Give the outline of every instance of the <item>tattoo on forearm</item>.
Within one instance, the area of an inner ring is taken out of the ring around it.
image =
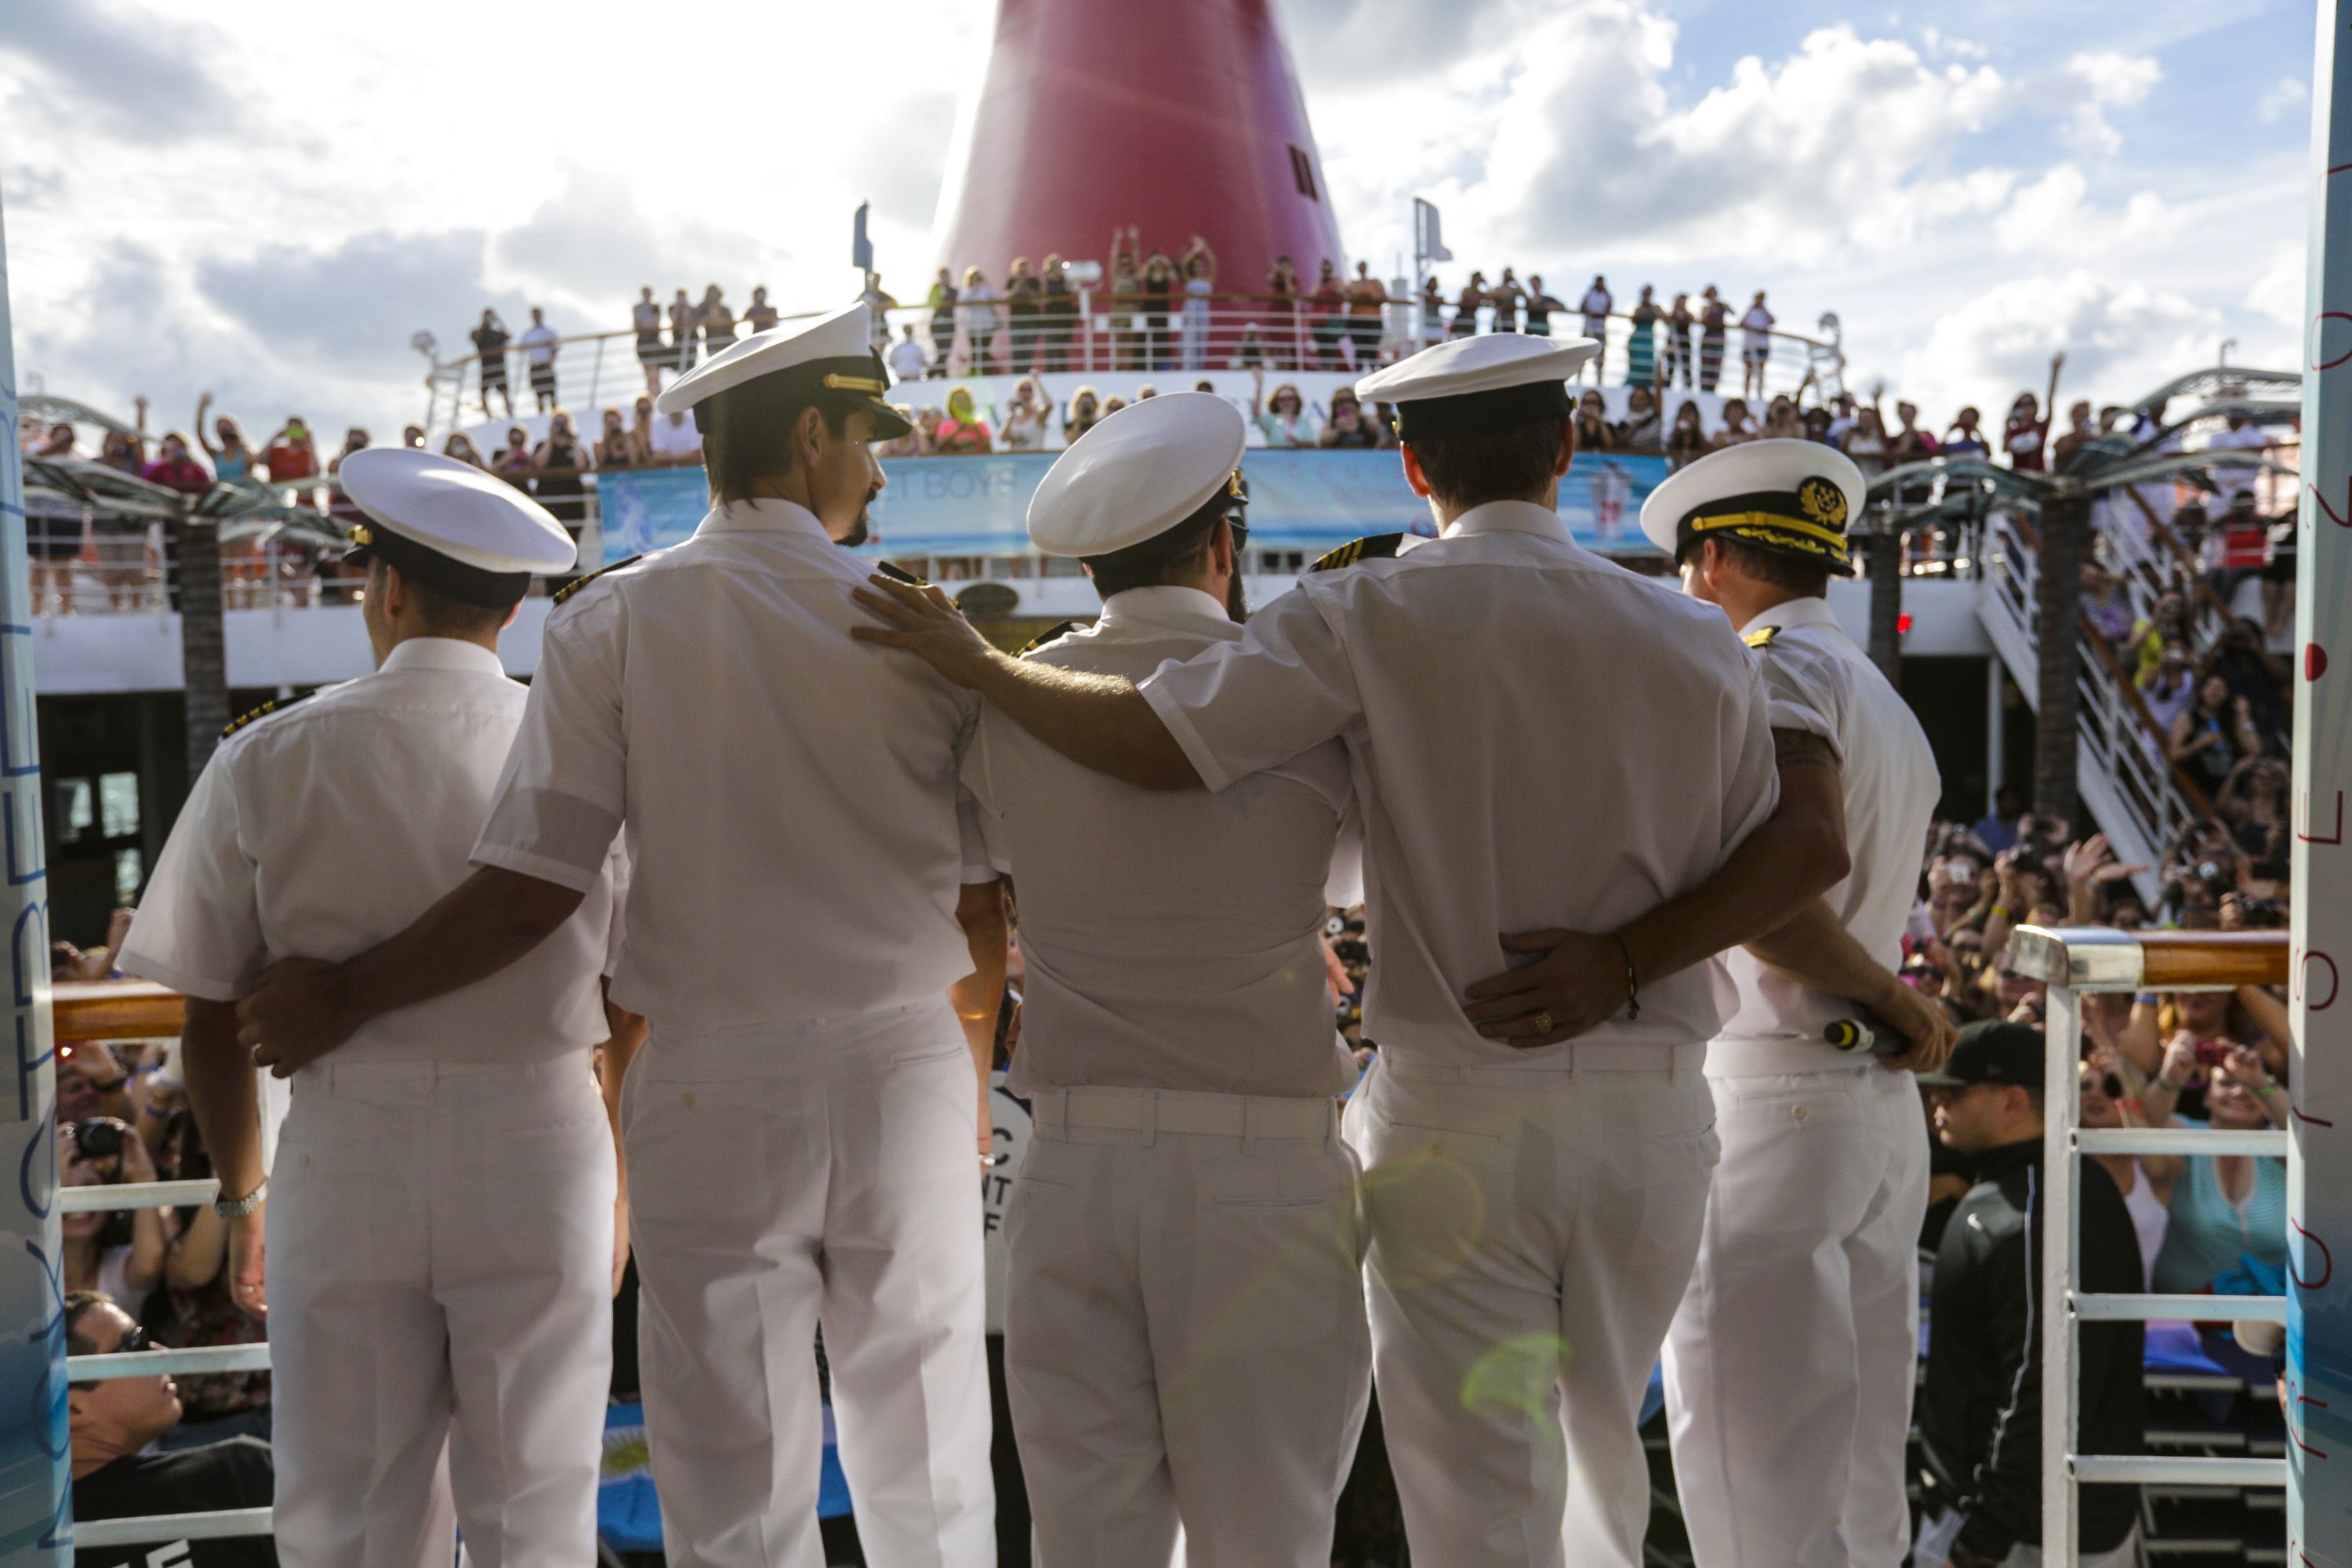
[[[1775,727],[1771,731],[1778,766],[1783,769],[1793,766],[1822,766],[1836,770],[1840,765],[1840,759],[1835,750],[1826,739],[1812,731]]]

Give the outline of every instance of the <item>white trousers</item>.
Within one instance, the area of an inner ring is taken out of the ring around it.
[[[411,1568],[430,1552],[445,1444],[448,1488],[471,1560],[484,1568],[573,1568],[594,1559],[596,1494],[611,1365],[610,1275],[615,1170],[606,1111],[583,1056],[531,1068],[326,1061],[299,1073],[273,1165],[265,1240],[274,1378],[277,1549],[289,1568]],[[436,1545],[440,1562],[450,1559],[445,1521]]]
[[[1852,1070],[1713,1080],[1722,1163],[1716,1173],[1697,1264],[1667,1342],[1665,1381],[1675,1475],[1697,1568],[1900,1568],[1911,1548],[1903,1464],[1916,1376],[1918,1312],[1917,1239],[1927,1199],[1928,1152],[1920,1097],[1910,1074],[1873,1067]]]
[[[1349,1106],[1349,1130],[1365,1159],[1369,1292],[1378,1396],[1413,1559],[1454,1568],[1639,1567],[1651,1487],[1636,1422],[1651,1370],[1693,1264],[1717,1152],[1711,1098],[1696,1067],[1698,1047],[1683,1047],[1684,1070],[1570,1073],[1503,1068],[1412,1069],[1383,1058]]]
[[[1328,1568],[1337,1506],[1368,1406],[1370,1353],[1362,1289],[1355,1158],[1339,1137],[1333,1102],[1127,1090],[1076,1089],[1045,1093],[1007,1214],[1006,1374],[1041,1568],[1157,1568],[1171,1562],[1181,1527],[1189,1568]],[[1321,1132],[1239,1133],[1247,1119],[1269,1110],[1297,1122],[1320,1118]],[[1238,1135],[1160,1131],[1159,1119],[1189,1112],[1203,1123],[1232,1117]],[[1087,1126],[1087,1110],[1132,1110],[1138,1130]]]
[[[991,1404],[983,1342],[982,1238],[974,1068],[961,1029],[942,1001],[859,1017],[683,1034],[656,1028],[625,1081],[623,1121],[640,1296],[641,1366],[651,1458],[670,1568],[822,1568],[816,1503],[824,1435],[814,1345],[821,1325],[831,1371],[837,1442],[866,1560],[877,1568],[989,1568],[994,1562]]]

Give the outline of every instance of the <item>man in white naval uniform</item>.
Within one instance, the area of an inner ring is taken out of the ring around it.
[[[878,396],[887,383],[855,307],[807,328],[755,333],[664,390],[660,407],[694,409],[717,504],[691,541],[598,576],[551,615],[521,733],[474,853],[476,875],[401,936],[342,965],[295,973],[247,1001],[247,1028],[268,1059],[299,1060],[331,1047],[349,1024],[509,963],[558,921],[616,836],[631,847],[626,937],[612,994],[650,1024],[623,1100],[648,1435],[672,1568],[817,1568],[823,1559],[815,1513],[822,1434],[814,1339],[824,1329],[839,1446],[866,1554],[877,1568],[986,1568],[994,1554],[977,1150],[1005,942],[999,887],[973,839],[970,887],[957,768],[978,704],[911,662],[876,660],[845,637],[867,567],[850,552],[882,478],[870,444],[908,428]]]
[[[1644,504],[1643,530],[1677,561],[1690,595],[1720,605],[1759,660],[1776,728],[1821,735],[1837,755],[1852,871],[1822,901],[1864,956],[1867,973],[1824,991],[1744,950],[1728,956],[1739,1004],[1710,1047],[1706,1064],[1722,1144],[1696,1268],[1667,1342],[1666,1384],[1676,1479],[1698,1568],[1898,1568],[1910,1548],[1904,1464],[1916,1359],[1917,1238],[1927,1198],[1928,1154],[1920,1097],[1907,1067],[1936,1068],[1952,1045],[1952,1027],[1894,973],[1941,781],[1927,737],[1899,693],[1839,628],[1824,599],[1829,576],[1851,569],[1845,525],[1864,505],[1864,478],[1841,452],[1802,439],[1754,442],[1702,459],[1666,479]],[[1903,1033],[1909,1047],[1891,1059],[1824,1043],[1826,1026],[1864,1016],[1853,997]]]
[[[875,579],[858,596],[883,624],[856,636],[916,651],[1066,756],[1149,786],[1222,790],[1336,736],[1348,747],[1366,818],[1369,934],[1374,956],[1364,1027],[1382,1055],[1349,1111],[1364,1160],[1375,1382],[1414,1557],[1444,1566],[1639,1564],[1650,1489],[1636,1420],[1643,1388],[1696,1252],[1716,1147],[1701,1058],[1719,1021],[1708,957],[1784,922],[1846,870],[1830,769],[1790,766],[1779,785],[1761,679],[1719,614],[1577,547],[1555,510],[1574,437],[1565,381],[1598,345],[1497,334],[1436,346],[1359,384],[1364,399],[1398,405],[1406,475],[1444,531],[1403,552],[1395,538],[1354,550],[1358,563],[1312,574],[1253,616],[1244,636],[1134,683],[1013,660],[990,651],[941,599]],[[1523,963],[1497,984],[1472,988],[1513,958]]]
[[[1081,767],[988,710],[963,764],[992,857],[1016,880],[1028,983],[1008,1087],[1031,1099],[1036,1123],[1007,1215],[1006,1374],[1042,1568],[1118,1568],[1169,1563],[1181,1523],[1188,1563],[1328,1568],[1336,1511],[1369,1400],[1370,1351],[1357,1239],[1357,1169],[1339,1134],[1335,1094],[1356,1076],[1335,1030],[1321,933],[1329,905],[1355,902],[1358,855],[1348,757],[1331,740],[1217,794],[1156,795]],[[1041,552],[1081,560],[1105,600],[1101,620],[1024,656],[1050,667],[1143,679],[1163,663],[1239,639],[1242,525],[1233,490],[1247,427],[1227,401],[1181,392],[1135,404],[1095,426],[1059,458],[1032,500],[1028,529]]]
[[[173,827],[120,958],[123,968],[187,994],[183,1062],[192,1107],[220,1179],[235,1296],[251,1312],[268,1307],[274,1372],[277,1551],[296,1568],[406,1568],[452,1552],[446,1523],[434,1542],[442,1451],[467,1552],[484,1568],[557,1568],[593,1561],[603,1417],[610,1378],[615,1152],[589,1054],[609,1033],[601,992],[614,886],[605,864],[589,867],[581,900],[546,941],[518,966],[420,1006],[367,1023],[335,1057],[296,1074],[266,1206],[254,1062],[237,1042],[234,1006],[274,961],[299,953],[347,956],[399,931],[467,877],[468,854],[523,719],[527,692],[501,668],[497,641],[533,576],[568,570],[576,552],[562,526],[532,500],[466,464],[411,448],[381,447],[348,457],[340,478],[365,520],[346,559],[368,566],[362,613],[379,670],[236,726],[205,769]]]

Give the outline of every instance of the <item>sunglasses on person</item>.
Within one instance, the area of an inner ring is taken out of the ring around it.
[[[143,1327],[135,1324],[125,1331],[114,1350],[108,1353],[132,1353],[151,1350],[159,1350],[163,1348],[155,1343]]]

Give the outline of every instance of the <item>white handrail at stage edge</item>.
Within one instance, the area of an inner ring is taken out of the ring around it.
[[[2101,927],[2053,929],[2026,926],[2015,932],[2014,967],[2049,984],[2045,1061],[2044,1237],[2039,1328],[2042,1343],[2042,1552],[2045,1563],[2071,1565],[2079,1559],[2079,1486],[2103,1482],[2231,1487],[2285,1487],[2289,1469],[2285,1458],[2098,1455],[2079,1453],[2078,1325],[2085,1321],[2171,1319],[2285,1321],[2285,1297],[2090,1293],[2077,1289],[2081,1260],[2078,1158],[2094,1153],[2256,1154],[2294,1158],[2286,1132],[2167,1129],[2086,1130],[2078,1127],[2083,995],[2120,992],[2228,990],[2242,984],[2284,984],[2287,970],[2287,932],[2129,932]]]

